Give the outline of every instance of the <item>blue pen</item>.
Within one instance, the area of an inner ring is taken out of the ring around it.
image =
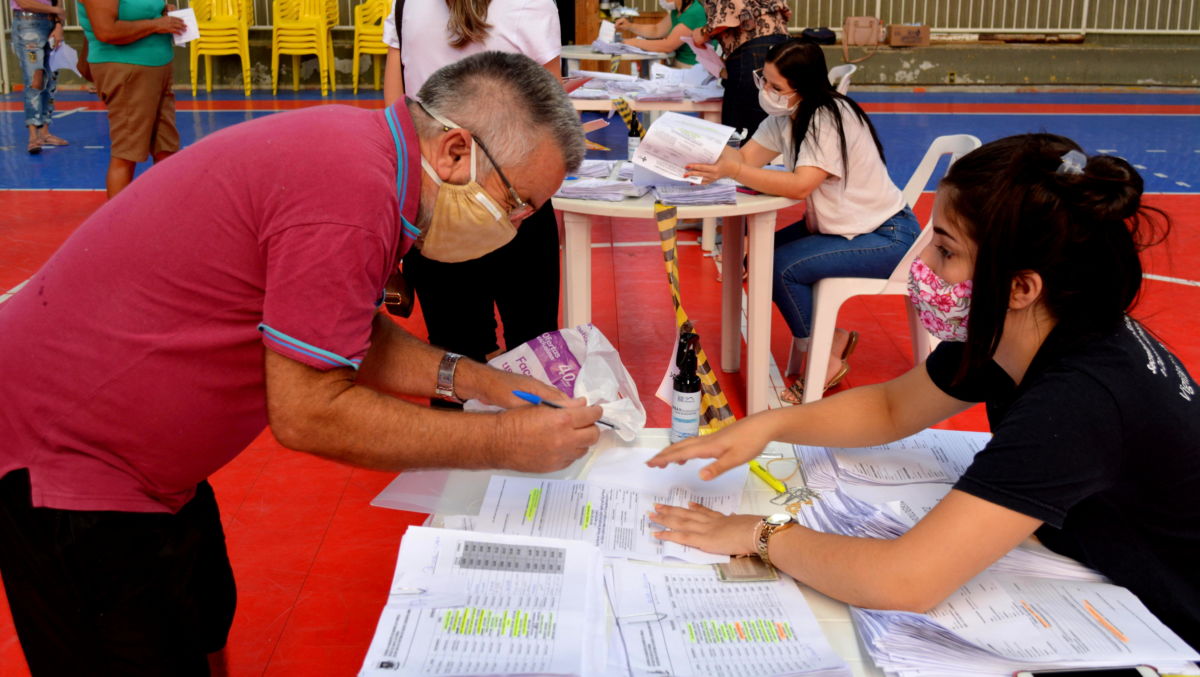
[[[553,408],[560,409],[565,408],[561,405],[546,401],[534,394],[524,391],[514,389],[513,394],[523,400],[535,405],[544,405]],[[608,427],[615,430],[615,425],[603,419],[598,419],[597,423]]]

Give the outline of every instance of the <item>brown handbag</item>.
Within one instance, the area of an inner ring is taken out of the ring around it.
[[[874,55],[883,39],[883,24],[879,18],[866,16],[846,17],[843,27],[842,40],[843,59],[847,63],[856,63],[864,61]],[[851,60],[849,50],[851,46],[873,47],[873,49],[867,49],[862,57]]]

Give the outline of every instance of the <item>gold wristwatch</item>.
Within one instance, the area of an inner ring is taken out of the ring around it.
[[[785,512],[773,514],[762,519],[756,529],[755,538],[757,553],[762,561],[769,566],[772,566],[768,553],[769,539],[776,533],[791,527],[796,523],[794,516]]]

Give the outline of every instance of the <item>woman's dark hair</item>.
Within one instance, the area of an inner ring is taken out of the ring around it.
[[[816,142],[818,133],[815,127],[810,129],[812,117],[823,108],[832,118],[838,135],[844,175],[849,173],[849,163],[843,121],[838,101],[845,102],[869,130],[881,160],[885,161],[884,152],[875,128],[862,108],[851,99],[837,92],[829,80],[825,57],[819,45],[799,39],[791,39],[774,47],[766,54],[766,61],[774,66],[800,96],[801,100],[792,120],[792,150],[798,153],[802,143],[809,135]]]
[[[950,214],[977,245],[964,372],[990,360],[1001,340],[1013,280],[1028,270],[1039,274],[1043,283],[1041,301],[1056,321],[1056,329],[1074,337],[1115,328],[1137,301],[1142,281],[1141,250],[1163,240],[1171,225],[1164,211],[1142,205],[1143,179],[1125,159],[1102,154],[1080,159],[1078,172],[1063,161],[1069,151],[1083,151],[1072,139],[1045,133],[1013,136],[987,143],[956,161],[941,182]]]

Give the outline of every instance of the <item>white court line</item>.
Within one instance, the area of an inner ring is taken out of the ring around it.
[[[1143,278],[1148,279],[1190,286],[1200,287],[1200,281],[1189,280],[1182,278],[1171,277],[1154,274],[1144,273]]]
[[[83,111],[88,110],[88,107],[79,107],[68,111],[58,112],[53,115],[53,119],[60,119],[67,116]]]
[[[0,296],[0,304],[6,301],[10,298],[29,282],[29,279],[28,279],[10,289],[6,292]]]

